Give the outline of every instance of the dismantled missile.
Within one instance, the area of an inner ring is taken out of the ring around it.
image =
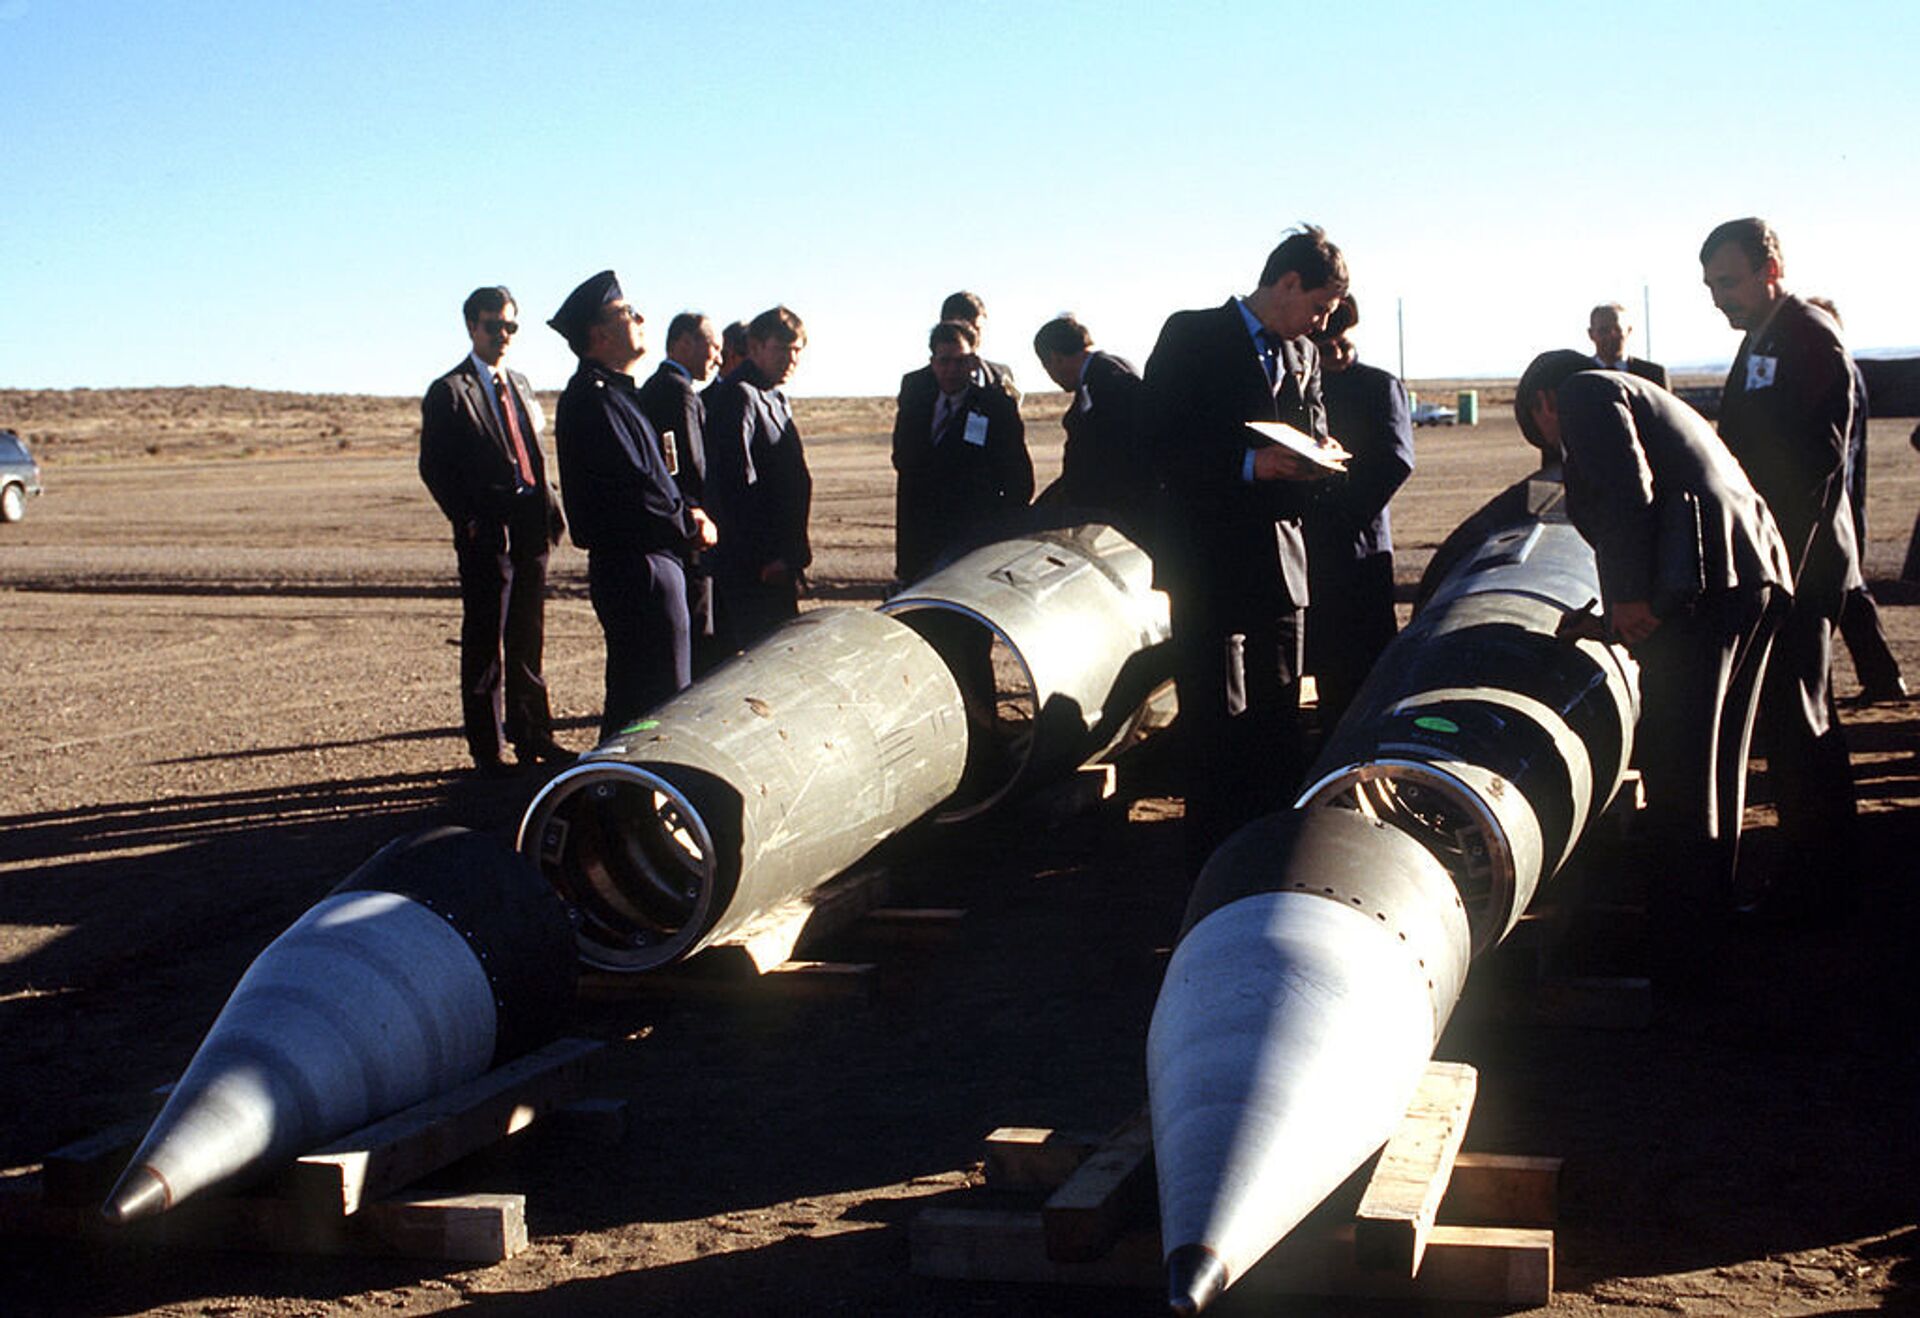
[[[1110,526],[1094,523],[996,541],[959,558],[887,599],[880,610],[916,629],[944,655],[962,687],[974,732],[965,783],[937,816],[947,822],[975,816],[1044,777],[1100,759],[1172,719],[1169,600],[1152,586],[1152,561],[1138,545]]]
[[[245,972],[102,1209],[109,1221],[123,1223],[164,1211],[207,1188],[246,1180],[314,1147],[459,1085],[553,1037],[573,999],[574,959],[565,909],[525,860],[492,837],[447,826],[396,840],[380,850],[263,950]]]
[[[579,957],[591,966],[614,971],[649,971],[716,944],[742,944],[763,964],[783,959],[803,922],[810,892],[949,796],[959,784],[968,742],[962,696],[942,657],[908,626],[874,611],[823,608],[804,614],[626,728],[549,783],[530,804],[518,843],[574,911]]]
[[[1618,647],[1556,639],[1560,619],[1600,596],[1588,546],[1551,508],[1524,514],[1478,538],[1380,660],[1326,745],[1296,806],[1235,833],[1203,867],[1153,1016],[1148,1045],[1149,1086],[1171,1310],[1194,1314],[1240,1277],[1393,1133],[1459,995],[1471,957],[1502,939],[1620,787],[1638,714],[1637,669]]]
[[[1413,837],[1353,811],[1324,809],[1270,815],[1235,833],[1204,866],[1151,1021],[1148,1044],[1148,1074],[1162,1225],[1174,1311],[1194,1312],[1243,1273],[1384,1142],[1410,1101],[1464,979],[1469,953],[1468,919],[1445,867]]]

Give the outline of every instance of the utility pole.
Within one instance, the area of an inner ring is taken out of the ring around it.
[[[1650,360],[1655,360],[1653,352],[1653,345],[1651,334],[1650,301],[1650,287],[1643,279],[1643,337],[1642,352]]]
[[[1406,379],[1404,324],[1404,298],[1396,298],[1396,308],[1398,343],[1399,377],[1404,385]]]

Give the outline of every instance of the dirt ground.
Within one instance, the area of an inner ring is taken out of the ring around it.
[[[413,472],[413,402],[199,391],[0,392],[0,421],[34,440],[49,489],[0,533],[0,948],[0,1191],[59,1145],[152,1109],[254,954],[390,836],[442,821],[510,835],[539,779],[480,780],[465,773],[455,688],[458,611],[448,533]],[[632,1125],[617,1143],[535,1129],[441,1178],[450,1190],[525,1193],[533,1246],[496,1267],[132,1249],[0,1238],[0,1314],[423,1314],[463,1308],[510,1314],[1154,1314],[1156,1295],[924,1281],[908,1271],[908,1222],[925,1205],[966,1194],[986,1131],[1003,1124],[1103,1129],[1141,1105],[1145,1025],[1184,900],[1177,799],[1149,744],[1103,809],[1048,829],[1014,816],[899,847],[904,900],[970,912],[945,943],[903,950],[854,929],[815,954],[877,962],[882,980],[872,1003],[761,993],[721,1002],[663,998],[581,1004],[576,1032],[609,1041],[593,1093],[627,1099]],[[1554,1316],[1920,1312],[1913,961],[1920,817],[1920,705],[1849,712],[1870,884],[1860,912],[1813,928],[1739,930],[1729,943],[1717,996],[1657,1004],[1650,1028],[1625,1031],[1514,1023],[1525,982],[1479,971],[1438,1055],[1476,1064],[1481,1095],[1467,1147],[1565,1157]],[[816,480],[816,568],[822,605],[870,605],[888,572],[892,519],[884,402],[842,399],[799,406]],[[1496,390],[1484,392],[1482,426],[1419,433],[1419,471],[1394,505],[1403,586],[1459,517],[1532,465]],[[1894,581],[1920,494],[1920,459],[1905,444],[1910,421],[1874,424],[1871,576],[1898,655],[1920,677],[1920,589]],[[578,550],[554,555],[547,670],[564,741],[584,749],[597,720],[601,651]],[[1568,951],[1591,974],[1636,974],[1642,947],[1632,931]],[[1234,1291],[1218,1312],[1405,1313],[1408,1307],[1275,1301]],[[1043,481],[1058,467],[1058,395],[1032,400],[1029,425]],[[1759,805],[1752,853],[1766,864],[1772,832]],[[1634,874],[1597,876],[1631,899]]]

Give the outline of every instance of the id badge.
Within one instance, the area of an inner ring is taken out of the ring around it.
[[[1747,368],[1745,388],[1750,391],[1769,387],[1775,382],[1778,359],[1774,357],[1754,355],[1749,357]]]
[[[678,448],[675,431],[667,430],[661,433],[661,438],[663,453],[668,473],[677,477],[679,470]]]
[[[987,443],[988,425],[988,418],[977,412],[971,412],[967,415],[963,438],[966,443],[978,447],[982,447]]]

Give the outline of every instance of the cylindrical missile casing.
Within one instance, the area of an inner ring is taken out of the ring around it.
[[[1209,1256],[1224,1287],[1250,1267],[1390,1135],[1410,1099],[1463,983],[1471,951],[1467,918],[1447,870],[1425,847],[1404,832],[1348,810],[1314,808],[1265,817],[1234,834],[1203,868],[1155,1009],[1148,1040],[1148,1073],[1164,1246],[1169,1256],[1195,1248]]]
[[[121,1222],[163,1210],[213,1184],[238,1180],[455,1086],[552,1036],[572,1000],[573,962],[566,911],[523,859],[490,837],[455,828],[442,828],[394,841],[377,853],[264,949],[240,980],[106,1204],[107,1217]]]
[[[1592,551],[1569,524],[1530,521],[1495,533],[1452,572],[1376,666],[1310,772],[1301,804],[1338,802],[1418,820],[1452,856],[1479,950],[1503,938],[1526,908],[1539,884],[1565,861],[1585,829],[1615,795],[1627,769],[1638,706],[1636,669],[1617,646],[1556,639],[1560,620],[1600,596]]]
[[[940,819],[952,821],[984,812],[1024,785],[1097,759],[1171,716],[1171,692],[1156,694],[1171,678],[1169,605],[1165,594],[1152,588],[1152,562],[1137,544],[1110,526],[1097,523],[1009,538],[967,553],[885,601],[880,610],[918,629],[947,656],[963,684],[983,671],[983,660],[994,638],[1004,643],[1033,703],[1033,723],[979,785],[971,784],[941,812]],[[991,713],[993,692],[967,692]]]
[[[647,971],[741,936],[751,922],[796,901],[948,797],[959,783],[967,742],[961,693],[941,656],[910,628],[875,611],[821,608],[800,616],[586,756],[537,794],[520,826],[520,845],[573,910],[580,959],[612,971]]]

